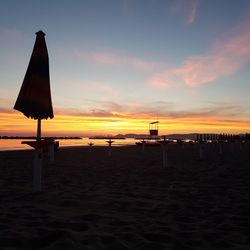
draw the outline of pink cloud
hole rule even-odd
[[[229,76],[237,72],[248,63],[250,62],[250,32],[249,34],[250,17],[238,27],[230,38],[221,40],[215,44],[211,50],[207,55],[195,56],[188,58],[183,62],[181,66],[175,68],[167,69],[156,76],[152,77],[149,81],[150,85],[157,86],[155,83],[155,79],[158,79],[158,87],[164,87],[175,86],[179,84],[185,84],[194,87],[209,83],[218,79],[222,77]]]
[[[170,8],[170,12],[176,15],[177,14],[185,17],[185,25],[189,26],[193,24],[194,24],[195,21],[197,16],[197,11],[199,3],[199,0],[175,0]]]
[[[90,60],[98,64],[108,65],[115,66],[130,67],[141,70],[151,70],[157,67],[159,64],[155,62],[147,61],[146,60],[134,57],[131,57],[123,55],[119,55],[112,53],[99,52],[93,53],[89,53],[81,52],[77,51],[76,53],[79,58]]]
[[[161,76],[154,76],[156,77],[152,77],[149,81],[149,82],[151,86],[164,89],[165,88],[170,88],[174,87],[173,84],[165,80],[163,80]]]
[[[93,61],[94,61],[100,64],[108,64],[112,65],[115,64],[116,60],[113,55],[109,54],[101,53],[95,53],[89,56]]]
[[[199,2],[198,0],[192,0],[190,6],[190,7],[187,18],[186,23],[187,25],[191,25],[195,22],[197,14],[197,10]]]

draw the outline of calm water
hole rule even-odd
[[[93,144],[94,142],[94,146],[106,146],[108,145],[105,139],[92,139],[84,138],[82,139],[64,139],[56,140],[60,142],[59,143],[60,147],[81,146],[88,146],[88,143],[92,142]],[[27,150],[32,148],[27,145],[23,144],[21,144],[21,141],[29,141],[26,139],[0,139],[0,151],[11,150]],[[118,140],[118,139],[111,145],[113,146],[117,146],[134,145],[137,140],[133,139]]]

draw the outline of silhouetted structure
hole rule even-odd
[[[14,107],[14,109],[22,112],[26,117],[36,119],[38,120],[37,127],[37,142],[25,142],[36,149],[35,153],[34,166],[34,177],[33,188],[34,192],[41,192],[41,182],[42,160],[42,155],[44,144],[46,144],[50,152],[54,152],[55,151],[50,149],[54,146],[54,141],[41,141],[41,120],[44,119],[52,118],[54,117],[52,105],[50,88],[49,65],[49,61],[47,48],[45,40],[45,34],[41,31],[36,32],[36,39],[31,57],[20,91]],[[52,157],[54,160],[54,155]]]
[[[158,136],[159,121],[157,121],[149,123],[149,130],[150,136]]]
[[[109,156],[111,156],[111,149],[112,143],[113,143],[115,142],[110,139],[107,141],[106,142],[108,143],[109,147]]]
[[[50,87],[49,68],[49,61],[47,49],[45,39],[45,33],[40,31],[35,34],[37,35],[35,43],[29,64],[25,75],[24,80],[17,99],[14,108],[15,109],[22,112],[26,117],[30,117],[34,119],[48,119],[48,117],[52,119],[54,117],[53,112],[51,97]]]

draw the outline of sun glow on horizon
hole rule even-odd
[[[152,117],[141,114],[131,115],[118,113],[114,112],[112,117],[107,117],[72,115],[63,114],[55,115],[55,119],[42,120],[42,132],[43,136],[79,136],[102,135],[131,134],[148,134],[149,127],[149,123],[153,121]],[[237,121],[226,119],[219,119],[216,117],[199,117],[177,118],[159,117],[160,124],[159,129],[159,135],[178,133],[241,133],[250,132],[250,121]],[[28,119],[21,114],[12,112],[10,113],[0,113],[0,119],[1,123],[0,128],[0,135],[27,135],[32,136],[36,134],[36,120]]]

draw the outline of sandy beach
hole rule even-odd
[[[214,145],[206,146],[206,159],[200,160],[197,145],[187,145],[183,148],[178,145],[168,145],[168,168],[162,169],[162,153],[159,147],[146,148],[144,154],[140,147],[133,146],[119,147],[112,148],[112,156],[108,155],[107,147],[93,147],[92,152],[86,147],[81,147],[61,149],[55,155],[55,165],[49,165],[48,158],[44,155],[43,164],[43,192],[36,194],[32,194],[32,167],[33,151],[12,151],[0,152],[0,249],[44,249],[48,250],[85,249],[108,249],[121,250],[131,249],[146,250],[157,249],[186,250],[221,249],[246,250],[250,248],[250,147],[241,151],[238,146],[232,154],[229,147],[225,149],[223,155],[218,154],[218,147]]]

